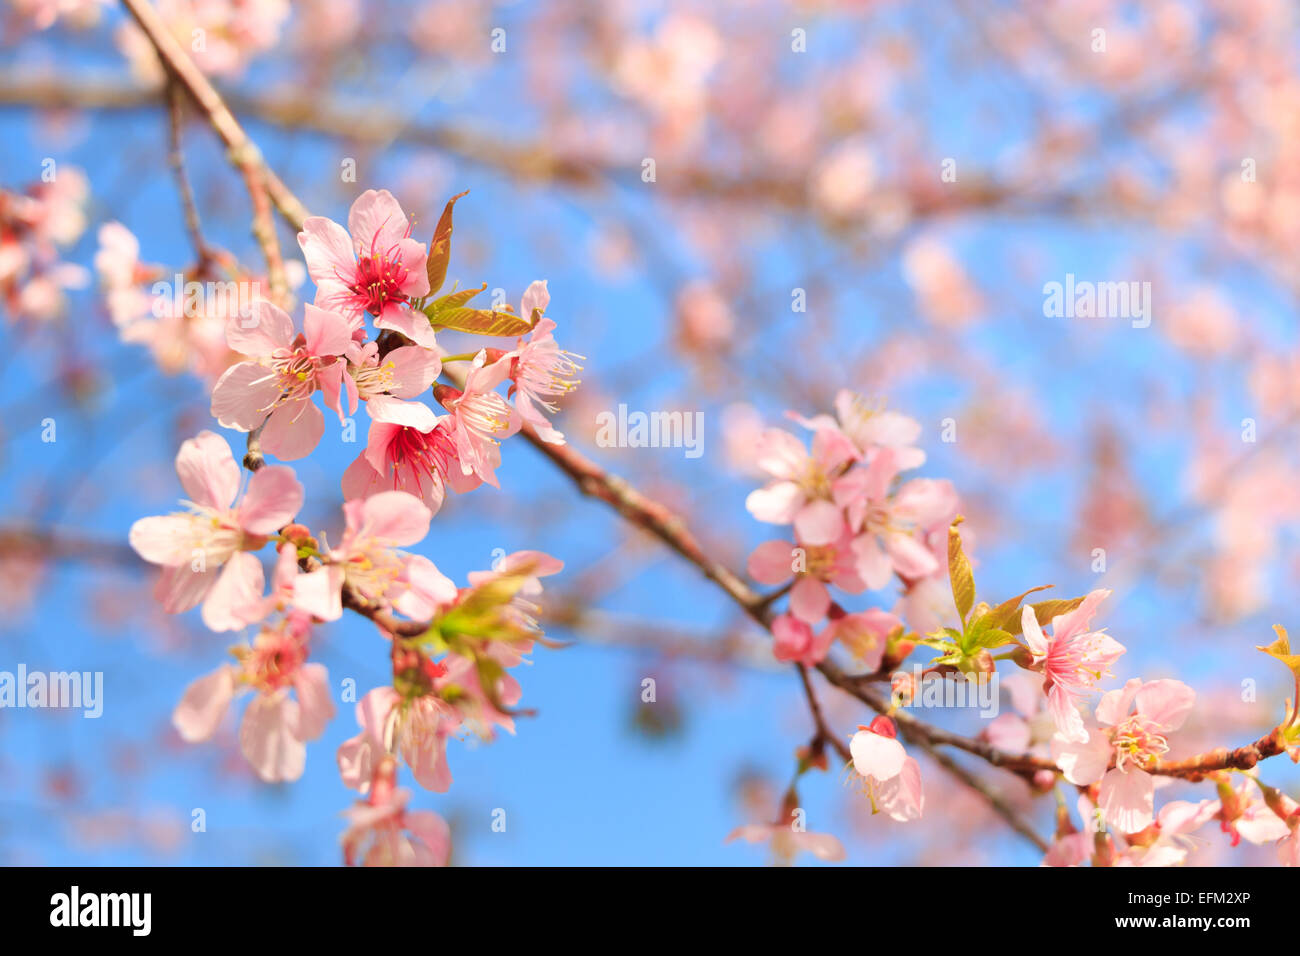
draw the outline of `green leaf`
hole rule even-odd
[[[964,552],[958,526],[964,519],[959,514],[950,527],[948,543],[948,560],[950,580],[955,606],[964,624],[974,602],[975,588],[971,566]]]
[[[453,208],[456,201],[468,194],[468,190],[449,199],[436,227],[427,261],[427,273],[430,295],[436,294],[444,283],[450,256],[450,241],[453,228]]]

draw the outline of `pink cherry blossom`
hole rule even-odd
[[[860,726],[849,743],[855,771],[865,780],[869,797],[873,805],[873,813],[883,810],[893,819],[903,822],[921,818],[924,802],[919,766],[914,758],[907,756],[897,737],[895,725],[889,717],[878,716],[867,726]]]
[[[232,630],[245,626],[236,613],[261,594],[262,580],[260,561],[247,551],[261,548],[266,537],[294,519],[303,501],[303,488],[288,466],[266,466],[254,473],[238,506],[241,471],[225,439],[213,432],[205,431],[183,443],[176,460],[177,473],[190,499],[188,512],[140,519],[130,528],[130,544],[145,560],[164,567],[156,593],[168,613],[181,613],[203,602],[203,621],[212,630]]]
[[[757,465],[774,480],[749,494],[745,506],[757,520],[777,524],[794,524],[798,540],[813,545],[825,545],[836,541],[843,532],[844,518],[840,508],[831,501],[832,484],[845,468],[859,456],[851,441],[836,429],[825,428],[815,431],[811,452],[798,438],[786,431],[774,428],[765,430],[757,448]]]
[[[429,294],[426,246],[410,237],[410,224],[396,199],[386,190],[366,190],[353,204],[349,212],[347,229],[324,217],[308,217],[298,238],[311,276],[317,287],[316,305],[347,317],[354,332],[362,328],[364,313],[374,316],[374,327],[399,332],[418,345],[433,349],[437,344],[429,318],[411,308],[411,301]]]
[[[1034,667],[1042,671],[1051,714],[1060,733],[1069,741],[1086,742],[1087,734],[1076,704],[1125,651],[1125,647],[1103,632],[1087,630],[1098,606],[1112,592],[1101,588],[1090,593],[1077,608],[1053,619],[1051,637],[1044,634],[1031,607],[1027,606],[1022,610],[1022,628],[1026,643],[1033,656]]]
[[[232,316],[227,325],[226,338],[231,348],[255,360],[233,364],[218,380],[212,392],[211,414],[224,426],[250,432],[262,426],[261,443],[266,452],[284,460],[296,460],[309,454],[317,445],[324,430],[323,414],[311,399],[316,390],[328,388],[337,394],[337,382],[343,370],[342,357],[352,340],[347,321],[340,315],[309,304],[304,307],[304,334],[295,334],[292,319],[274,304],[261,300],[252,304],[249,316]]]
[[[244,712],[239,734],[241,751],[262,780],[270,783],[297,780],[305,769],[306,742],[320,737],[334,713],[327,673],[322,664],[306,663],[310,618],[292,613],[279,627],[262,629],[249,648],[235,649],[239,665],[225,665],[190,684],[174,712],[173,722],[183,739],[191,743],[208,739],[216,732],[237,691],[247,689],[258,692]]]
[[[369,497],[346,501],[343,506],[346,527],[338,546],[328,550],[326,566],[331,574],[331,589],[336,591],[346,585],[368,601],[393,603],[409,588],[408,575],[409,556],[395,549],[417,544],[427,535],[433,512],[419,499],[405,491],[384,491]]]
[[[450,831],[445,821],[431,811],[412,811],[405,809],[412,793],[385,782],[383,786],[375,786],[369,800],[358,802],[345,812],[349,825],[342,837],[345,864],[369,866],[446,866],[450,855]]]
[[[499,488],[494,469],[500,464],[500,441],[519,429],[519,417],[495,388],[509,375],[510,363],[500,360],[487,365],[487,350],[481,350],[475,357],[468,372],[463,390],[444,385],[435,386],[435,396],[448,412],[448,425],[455,447],[461,475],[465,478],[474,478]]]
[[[513,381],[508,394],[515,399],[515,406],[521,418],[533,426],[541,440],[555,444],[564,444],[563,435],[553,427],[543,411],[555,414],[559,410],[554,400],[574,390],[580,382],[573,376],[582,369],[574,360],[582,358],[559,348],[552,333],[557,323],[545,317],[539,317],[529,336],[519,338],[515,349],[498,361],[508,361]],[[543,313],[549,301],[546,280],[536,280],[527,288],[521,302],[520,315],[531,322],[535,310]]]
[[[436,351],[418,346],[401,346],[386,353],[380,359],[378,343],[351,341],[348,346],[346,374],[328,378],[321,383],[325,404],[339,414],[340,421],[356,412],[359,400],[366,401],[371,417],[382,416],[384,406],[399,399],[414,399],[430,387],[440,373],[443,365]],[[402,413],[388,412],[391,417]]]
[[[1068,781],[1083,786],[1101,781],[1099,803],[1109,824],[1124,833],[1136,833],[1153,823],[1155,781],[1145,769],[1168,751],[1167,734],[1181,726],[1194,704],[1195,692],[1180,681],[1166,679],[1147,682],[1132,678],[1120,689],[1104,694],[1096,710],[1096,719],[1102,727],[1085,734],[1083,741],[1058,731],[1052,742],[1052,753]],[[1114,768],[1108,769],[1113,758]]]
[[[370,787],[374,767],[385,753],[396,752],[410,768],[415,778],[427,790],[445,793],[453,781],[446,755],[446,741],[460,727],[461,719],[455,707],[435,695],[427,694],[405,699],[390,686],[372,689],[357,705],[356,713],[361,732],[340,746],[337,757],[344,784],[365,793]]]
[[[850,594],[862,593],[866,586],[858,575],[856,555],[852,545],[852,539],[845,526],[838,541],[823,545],[810,545],[777,540],[765,542],[757,547],[750,557],[747,567],[748,574],[760,583],[774,586],[783,584],[794,576],[796,582],[790,593],[790,611],[801,620],[813,625],[823,619],[831,607],[832,599],[828,584]]]
[[[457,460],[457,450],[449,422],[437,417],[426,405],[416,402],[392,401],[371,409],[372,419],[365,450],[345,471],[342,480],[343,496],[348,500],[363,498],[390,490],[400,490],[418,497],[434,513],[439,509],[445,497],[447,483],[462,491],[473,489],[473,485],[465,482]]]

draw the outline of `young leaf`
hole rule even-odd
[[[1274,625],[1274,630],[1278,638],[1268,646],[1257,646],[1258,650],[1276,658],[1286,666],[1300,679],[1300,655],[1292,654],[1289,644],[1289,638],[1286,629],[1280,625]]]
[[[1040,627],[1048,625],[1054,617],[1064,614],[1078,607],[1084,600],[1083,596],[1071,599],[1054,599],[1030,605],[1033,609]],[[1022,625],[1023,619],[1021,615],[1016,615],[1013,620],[1004,625],[1010,634],[1019,636],[1022,632]]]
[[[444,283],[450,256],[450,240],[453,228],[453,208],[456,201],[468,194],[468,190],[449,199],[437,225],[432,241],[427,262],[427,273],[430,295],[436,294]]]
[[[1005,628],[1021,619],[1020,605],[1024,598],[1032,593],[1051,588],[1051,584],[1032,588],[1015,597],[1003,602],[988,612],[985,617],[991,627]]]
[[[959,514],[950,527],[948,543],[948,560],[950,580],[955,606],[964,624],[974,602],[975,588],[971,566],[964,552],[960,535],[956,528],[964,519]]]
[[[525,334],[531,330],[531,326],[517,315],[507,312],[468,308],[453,308],[435,313],[429,318],[436,328],[443,328],[486,336],[513,337]]]

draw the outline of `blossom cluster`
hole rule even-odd
[[[1236,842],[1275,843],[1282,863],[1300,863],[1300,805],[1247,769],[1237,784],[1226,769],[1206,772],[1219,791],[1216,800],[1155,802],[1156,790],[1173,779],[1160,773],[1174,734],[1192,713],[1196,692],[1180,680],[1132,678],[1094,701],[1092,695],[1127,649],[1092,621],[1111,592],[1100,588],[1082,597],[1023,603],[1039,586],[995,606],[975,600],[975,581],[961,535],[957,494],[949,482],[922,478],[900,479],[900,473],[924,464],[925,454],[914,446],[921,426],[905,416],[877,409],[846,390],[835,398],[835,415],[790,416],[813,433],[809,446],[782,428],[762,431],[753,441],[752,463],[771,480],[747,497],[747,510],[760,521],[793,526],[793,539],[761,543],[750,556],[747,572],[760,584],[782,587],[769,598],[787,605],[770,620],[774,657],[806,667],[822,664],[838,642],[860,668],[857,681],[888,680],[894,692],[890,710],[856,729],[848,745],[849,766],[876,811],[903,823],[921,817],[925,803],[919,767],[900,739],[897,709],[911,702],[917,680],[900,665],[921,647],[936,652],[921,673],[938,678],[990,679],[1002,664],[1018,669],[1004,677],[1014,710],[997,716],[978,737],[1007,757],[1025,759],[1032,787],[1040,793],[1062,785],[1076,787],[1083,831],[1059,813],[1057,837],[1043,861],[1050,865],[1172,865],[1186,860],[1190,833],[1214,819]],[[802,849],[829,861],[845,855],[834,836],[805,832],[780,819],[775,824],[743,826],[730,836],[769,841],[783,860]],[[892,609],[845,610],[843,596],[880,591],[896,583],[902,594]],[[1300,758],[1300,728],[1295,708],[1273,733],[1293,759]],[[1284,630],[1276,642],[1262,649],[1291,668],[1300,692],[1300,656],[1292,655]],[[930,592],[923,601],[908,600],[922,587]],[[800,773],[818,764],[802,755]],[[947,608],[936,608],[935,593],[942,594]]]
[[[315,629],[353,609],[373,620],[389,644],[393,680],[366,693],[355,706],[360,733],[338,749],[341,779],[365,798],[350,814],[344,849],[349,863],[445,863],[449,846],[446,825],[429,812],[405,810],[410,793],[396,786],[397,765],[403,761],[421,787],[443,793],[451,784],[446,739],[472,733],[489,740],[500,728],[511,732],[522,689],[510,673],[543,637],[537,619],[542,578],[562,570],[561,562],[537,551],[511,554],[459,587],[426,556],[404,550],[424,540],[448,488],[465,493],[484,483],[496,486],[501,442],[528,424],[542,442],[564,443],[544,413],[556,411],[555,399],[574,387],[575,357],[556,346],[545,281],[534,282],[522,297],[521,312],[470,309],[473,290],[435,298],[447,269],[452,202],[447,205],[431,251],[415,238],[400,205],[389,192],[369,190],[353,203],[346,227],[321,217],[308,218],[298,239],[317,294],[303,309],[301,327],[278,305],[262,298],[225,318],[225,347],[236,357],[212,386],[211,413],[221,426],[249,434],[248,481],[226,438],[208,429],[183,443],[175,462],[188,510],[136,521],[129,542],[144,559],[162,568],[155,594],[165,610],[177,614],[199,606],[204,624],[214,632],[252,632],[252,638],[231,650],[233,660],[191,683],[174,712],[174,725],[186,741],[206,741],[217,732],[237,696],[249,694],[238,731],[240,750],[263,781],[293,781],[303,774],[308,743],[320,736],[336,711],[326,669],[311,659]],[[345,422],[363,405],[371,419],[366,447],[341,477],[344,531],[336,543],[298,522],[306,491],[290,465],[265,463],[263,454],[290,462],[315,451],[326,429],[321,404]],[[449,356],[437,342],[437,329],[515,337],[515,346]],[[105,237],[123,256],[100,264],[101,273],[120,277],[119,293],[132,288],[138,275],[128,232],[113,230]],[[269,544],[276,554],[269,584],[259,553]],[[438,380],[456,362],[468,370],[453,383]],[[442,414],[419,398],[431,393]]]
[[[60,260],[59,249],[78,241],[86,226],[84,209],[88,196],[88,183],[82,171],[69,167],[51,167],[49,176],[20,193],[0,189],[0,298],[5,312],[16,320],[47,322],[59,316],[64,308],[66,290],[84,288],[90,277],[81,266]]]

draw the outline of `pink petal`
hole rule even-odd
[[[201,614],[204,624],[210,629],[218,632],[242,629],[247,623],[245,610],[262,597],[264,585],[264,572],[261,562],[254,554],[247,552],[238,552],[227,561],[204,601]]]
[[[172,716],[172,722],[184,741],[192,743],[210,739],[216,732],[234,696],[235,688],[234,673],[231,667],[223,666],[189,683]]]
[[[234,364],[222,374],[213,388],[210,411],[222,426],[248,432],[257,429],[266,419],[268,409],[273,408],[280,397],[282,390],[276,376],[265,366],[252,362]]]
[[[214,432],[206,430],[183,443],[176,459],[176,469],[181,482],[190,500],[199,505],[220,510],[228,509],[238,493],[240,478],[240,468],[233,458],[229,445],[224,438]]]
[[[789,580],[793,575],[793,559],[794,546],[790,541],[772,540],[760,544],[749,557],[747,568],[748,575],[759,583],[767,585],[779,585]]]
[[[248,315],[234,315],[226,323],[226,341],[233,351],[252,357],[263,357],[272,355],[278,348],[289,348],[296,334],[292,320],[289,315],[269,301],[260,299],[250,303]]]
[[[868,730],[861,730],[854,734],[850,744],[850,750],[856,771],[864,777],[870,777],[879,782],[887,781],[901,773],[907,757],[903,747],[896,739],[881,735]]]
[[[378,191],[371,189],[364,192],[356,199],[349,210],[348,231],[353,239],[353,248],[358,256],[369,255],[373,253],[384,253],[408,236],[409,223],[398,202],[387,189]]]
[[[304,488],[296,479],[293,469],[287,466],[264,466],[255,473],[251,479],[246,493],[237,513],[240,525],[247,532],[259,535],[273,535],[278,529],[291,522],[301,508],[304,497]]]
[[[318,293],[322,281],[340,276],[350,280],[357,272],[351,238],[342,226],[324,217],[308,217],[304,222],[303,229],[298,236],[298,242],[303,252],[309,273],[318,286]]]
[[[305,304],[303,329],[306,347],[315,356],[334,356],[343,355],[347,350],[352,340],[352,329],[347,319],[336,312],[328,311],[311,304]]]
[[[832,544],[840,538],[845,529],[845,521],[842,510],[830,501],[817,500],[808,503],[800,508],[794,519],[794,526],[797,540],[801,543],[816,547]]]
[[[1099,795],[1099,805],[1103,808],[1106,821],[1112,826],[1126,834],[1136,833],[1150,825],[1153,819],[1154,793],[1154,783],[1150,775],[1143,771],[1135,768],[1123,771],[1116,768],[1109,771],[1102,780]]]
[[[281,691],[271,695],[258,694],[245,710],[239,733],[241,751],[261,779],[269,783],[297,780],[305,769],[306,747],[293,731],[299,726],[299,705]]]
[[[1183,682],[1169,679],[1163,679],[1146,682],[1135,695],[1137,711],[1147,719],[1156,723],[1169,730],[1177,729],[1184,723],[1195,702],[1195,691]]]
[[[831,603],[831,597],[826,587],[820,580],[807,576],[801,576],[792,590],[790,598],[790,610],[796,617],[810,624],[815,624],[825,617]]]
[[[335,714],[326,667],[318,663],[307,663],[300,668],[293,681],[299,705],[298,723],[294,733],[298,739],[305,742],[319,737]]]
[[[309,399],[282,404],[272,413],[261,435],[263,451],[283,461],[292,461],[307,457],[317,446],[324,432],[324,417],[320,409]]]

